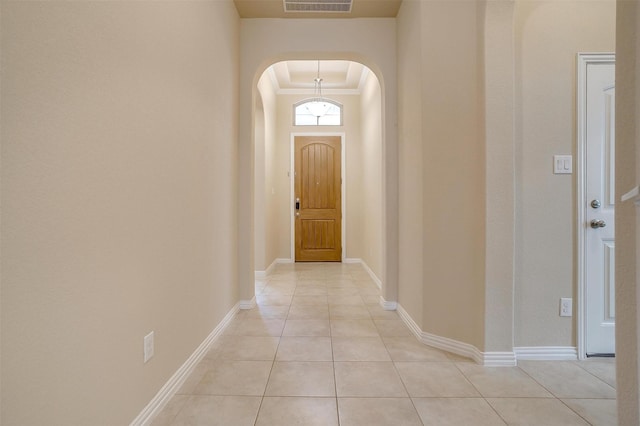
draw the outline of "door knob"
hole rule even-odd
[[[599,200],[595,199],[593,200],[592,200],[590,204],[592,208],[596,209],[601,207],[601,202]]]
[[[602,228],[606,226],[606,224],[604,220],[598,220],[594,219],[590,221],[590,226],[595,229],[600,228]]]

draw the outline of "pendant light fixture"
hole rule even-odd
[[[318,60],[317,72],[317,76],[314,80],[314,97],[312,101],[306,104],[306,107],[310,113],[316,117],[321,117],[325,115],[328,111],[331,105],[323,99],[322,94],[322,84],[323,80],[320,76],[320,61]]]

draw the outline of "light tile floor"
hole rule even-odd
[[[615,364],[614,359],[599,359],[582,362],[546,362],[522,361],[514,368],[488,368],[452,354],[423,345],[412,335],[396,313],[380,308],[378,289],[362,266],[351,264],[310,264],[278,265],[266,280],[256,282],[257,308],[239,312],[178,392],[155,420],[154,425],[183,425],[350,426],[471,425],[475,426],[512,425],[616,425]]]

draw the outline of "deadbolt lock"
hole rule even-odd
[[[595,199],[593,200],[592,200],[590,204],[592,208],[596,209],[601,207],[601,203],[600,200]]]

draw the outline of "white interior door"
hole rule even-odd
[[[584,124],[585,136],[585,215],[584,261],[585,265],[585,347],[587,355],[608,354],[615,354],[615,225],[614,221],[615,189],[615,101],[615,73],[613,60],[586,64],[586,120]]]

